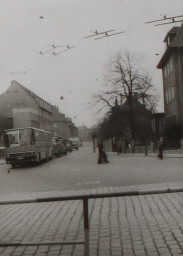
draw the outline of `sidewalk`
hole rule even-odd
[[[90,237],[90,256],[145,256],[172,256],[183,255],[183,193],[161,194],[140,196],[94,199],[89,199]],[[66,201],[62,202],[38,203],[15,205],[0,205],[0,242],[36,242],[48,240],[56,241],[69,240],[83,240],[84,234],[83,230],[82,201]],[[0,195],[0,201],[6,200],[23,199],[72,195],[78,195],[92,193],[105,193],[120,192],[142,190],[148,190],[168,188],[183,188],[183,182],[176,182],[172,183],[154,184],[145,185],[114,187],[86,190],[60,191],[29,193],[21,193]],[[61,255],[66,256],[80,256],[84,255],[84,249],[82,245],[74,245],[59,246],[4,247],[0,247],[0,256],[57,256]]]
[[[0,158],[0,165],[5,164],[6,164],[6,162],[4,158]]]
[[[167,158],[183,158],[183,150],[179,149],[181,150],[165,150],[163,153],[164,157]],[[137,157],[139,156],[143,156],[145,155],[145,151],[144,153],[121,153],[118,155],[126,157],[128,156],[132,157],[131,156]],[[147,156],[152,157],[157,157],[158,151],[154,152],[148,152]],[[6,162],[4,158],[2,156],[0,159],[0,165],[5,164],[6,164]],[[118,153],[116,152],[107,152],[108,155],[115,155]]]
[[[164,150],[163,153],[164,158],[183,158],[183,150]],[[145,156],[145,152],[143,153],[122,153],[118,154],[120,156],[127,157],[131,157],[133,156],[135,157],[142,156],[140,157]],[[147,157],[153,157],[157,158],[158,151],[154,151],[156,152],[147,152]],[[107,152],[108,155],[117,155],[117,153],[118,152]]]

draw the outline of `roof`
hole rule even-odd
[[[151,113],[151,111],[144,106],[135,96],[132,96],[132,103],[133,109],[135,109],[139,111],[139,112],[143,112],[145,111],[147,113]],[[122,111],[129,111],[129,105],[127,100],[126,100],[123,105],[120,106]]]
[[[53,133],[50,131],[48,131],[41,129],[33,127],[25,127],[21,128],[17,128],[7,129],[3,131],[5,132],[14,131],[21,130],[32,129],[37,131],[41,131],[49,133]]]
[[[57,107],[52,105],[51,106],[51,110],[53,114],[53,121],[66,121],[66,118],[64,114],[60,112],[59,111]]]
[[[58,107],[56,106],[51,105],[51,110],[53,114],[53,122],[67,122],[68,125],[75,126],[71,119],[65,116],[66,115],[60,112],[59,111]]]
[[[1,118],[12,118],[14,109],[30,108],[36,110],[34,111],[38,111],[38,106],[33,98],[27,92],[24,88],[24,87],[19,84],[18,82],[14,81],[12,81],[11,84],[5,92],[1,95],[0,100],[0,112]]]
[[[168,36],[171,34],[177,34],[178,30],[179,32],[180,27],[173,27],[167,34],[164,40],[164,43],[166,41]]]
[[[179,30],[176,35],[172,42],[171,41],[170,47],[183,47],[183,22],[181,26],[179,29]]]
[[[157,68],[163,68],[164,64],[166,60],[169,56],[172,50],[179,47],[183,47],[183,22],[182,25],[179,27],[173,27],[167,34],[165,38],[164,42],[166,41],[169,35],[174,34],[175,34],[175,37],[174,38],[168,46],[165,52],[162,57],[157,66]]]
[[[40,107],[43,108],[52,113],[51,110],[51,104],[44,100],[33,92],[28,89],[16,81],[14,79],[11,83],[13,86],[13,84],[17,84],[21,87],[28,93],[31,98],[33,98]],[[36,99],[40,99],[40,101],[46,103],[44,104],[40,104],[38,100]]]

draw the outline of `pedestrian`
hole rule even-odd
[[[128,153],[128,140],[127,139],[125,140],[124,153]]]
[[[126,140],[122,139],[122,153],[125,153],[125,141]]]
[[[132,153],[135,153],[135,140],[133,138],[131,141],[131,145]]]
[[[158,154],[158,159],[161,159],[162,161],[163,157],[163,141],[160,141],[158,147],[158,151],[159,149]]]
[[[103,142],[104,141],[100,139],[99,141],[98,139],[98,150],[99,154],[98,159],[98,164],[104,163],[108,163],[109,162],[107,156],[107,155],[104,150]]]

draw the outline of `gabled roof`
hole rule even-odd
[[[132,96],[132,103],[131,101],[133,109],[140,113],[141,111],[141,113],[145,111],[145,113],[147,113],[151,114],[151,111],[144,106],[137,98],[136,96]],[[116,106],[119,107],[120,107],[121,110],[125,112],[129,111],[129,104],[127,100],[121,105]],[[114,109],[116,107],[115,105]]]
[[[1,95],[0,100],[0,113],[1,117],[8,118],[10,117],[11,118],[13,114],[13,109],[22,108],[34,108],[34,110],[37,110],[37,105],[35,104],[35,100],[28,94],[20,84],[15,81],[12,81],[11,84],[5,92]]]
[[[172,42],[171,41],[170,47],[183,47],[183,22],[181,26],[179,29],[179,30],[176,35]]]
[[[53,121],[56,121],[54,122],[59,121],[66,121],[66,118],[64,114],[60,112],[59,111],[57,107],[52,105],[51,106],[51,110],[53,114]]]
[[[65,114],[61,113],[58,108],[59,107],[51,105],[51,110],[53,114],[53,122],[64,122],[71,126],[75,126],[71,119],[65,116]]]
[[[11,83],[11,85],[16,84],[23,88],[23,89],[36,103],[37,104],[42,108],[46,109],[47,111],[51,112],[51,104],[44,100],[33,92],[28,89],[16,81],[14,79]],[[42,103],[44,104],[41,104]]]
[[[166,41],[168,36],[171,34],[175,34],[176,35],[180,28],[181,27],[173,27],[167,34],[164,40],[164,43]]]
[[[175,34],[175,37],[174,38],[168,46],[165,52],[162,57],[157,66],[157,68],[163,68],[164,64],[166,60],[170,54],[171,52],[174,48],[183,47],[183,22],[181,26],[182,27],[173,27],[167,34],[164,41],[165,42],[170,35]]]

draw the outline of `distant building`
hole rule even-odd
[[[152,114],[151,125],[152,123],[152,131],[154,142],[158,142],[163,135],[165,126],[165,113],[156,113]]]
[[[157,67],[157,68],[162,69],[163,83],[164,99],[165,117],[165,121],[166,129],[171,126],[176,125],[180,127],[179,140],[183,138],[183,24],[179,27],[173,27],[167,34],[164,40],[166,49]]]
[[[87,128],[84,124],[83,126],[79,126],[78,129],[78,137],[83,141],[90,141],[92,138],[91,132],[89,128]]]
[[[70,119],[65,117],[65,115],[59,112],[57,108],[53,106],[28,89],[22,85],[15,81],[12,81],[10,86],[0,97],[0,145],[2,145],[2,134],[5,129],[17,128],[24,127],[33,127],[46,130],[51,131],[61,137],[65,138],[74,137],[77,133],[77,129]]]
[[[127,99],[121,107],[121,109],[125,115],[126,112],[128,123],[127,121],[126,130],[126,135],[124,132],[124,136],[127,138],[135,138],[137,144],[142,144],[149,143],[150,141],[150,137],[152,133],[151,125],[151,121],[152,115],[151,111],[147,109],[145,105],[138,98],[138,94],[135,93],[131,98],[131,102],[132,116],[133,128],[130,124],[131,121],[129,116],[127,115],[130,115],[130,107]]]
[[[24,127],[34,127],[47,130],[52,132],[52,123],[53,115],[51,111],[51,107],[50,104],[17,82],[12,80],[10,87],[0,96],[0,134],[2,134],[3,130],[6,129]]]
[[[61,137],[65,139],[69,139],[71,137],[77,137],[78,135],[78,130],[75,126],[70,118],[67,117],[66,118],[64,114],[59,112],[58,107],[54,106],[51,106],[51,108],[53,115],[53,135],[56,136]]]
[[[127,144],[127,142],[134,141],[136,145],[145,145],[150,144],[151,137],[152,133],[151,119],[152,115],[151,111],[146,108],[145,104],[142,103],[137,94],[135,94],[130,98],[130,102],[128,99],[121,105],[115,104],[115,106],[111,108],[110,114],[106,117],[100,125],[96,136],[108,139],[112,139],[112,147],[113,151],[117,151],[117,147],[121,144]]]

